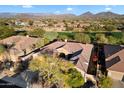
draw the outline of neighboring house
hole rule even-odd
[[[24,26],[29,26],[28,22],[25,22],[17,21],[16,20],[15,25]]]
[[[1,79],[0,80],[0,88],[21,88],[18,86],[14,85],[14,84]]]
[[[31,87],[32,83],[36,82],[38,78],[38,73],[37,72],[33,72],[29,70],[26,70],[18,74],[16,74],[10,77],[8,76],[6,76],[0,79],[0,87],[5,87],[3,88],[8,87],[17,87],[21,88],[32,87],[32,85]]]
[[[108,76],[112,77],[113,79],[120,80],[124,80],[124,45],[104,45],[104,51],[105,55],[106,67],[108,71]]]
[[[1,40],[0,39],[0,44],[11,45],[13,46],[9,49],[9,53],[12,61],[17,61],[19,56],[22,56],[26,54],[31,52],[31,51],[35,49],[35,45],[39,40],[39,38],[35,38],[23,36],[12,36],[5,39]]]

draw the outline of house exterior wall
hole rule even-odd
[[[122,72],[120,72],[108,70],[108,76],[112,78],[112,79],[121,80],[122,80],[122,79],[124,75],[124,73]]]

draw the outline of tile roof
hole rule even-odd
[[[0,39],[0,43],[3,44],[14,44],[12,43],[16,44],[11,48],[10,52],[13,54],[14,53],[18,54],[22,52],[23,49],[30,49],[34,43],[35,45],[37,41],[38,43],[39,39],[40,38],[35,38],[23,36],[12,36],[5,39],[1,40]]]
[[[55,42],[50,44],[44,47],[45,48],[41,51],[49,50],[56,51],[57,49],[61,49],[66,50],[69,54],[73,54],[71,60],[75,60],[78,59],[78,60],[75,65],[79,68],[84,71],[87,71],[88,66],[90,59],[91,54],[93,46],[92,44],[85,44],[73,42],[67,42],[57,41]],[[76,54],[74,53],[79,52]]]
[[[124,46],[118,45],[104,45],[104,49],[106,60],[106,67],[110,70],[121,72],[124,72]]]
[[[55,41],[57,42],[54,42],[44,47],[44,48],[54,50],[60,47],[65,45],[65,42]]]
[[[33,72],[29,70],[26,70],[22,72],[15,75],[11,77],[7,76],[4,77],[0,80],[3,80],[7,82],[11,83],[19,87],[24,88],[28,87],[28,83],[31,83],[35,78],[36,80],[37,74],[37,72]]]
[[[69,52],[70,54],[75,52],[76,51],[80,50],[81,48],[82,50],[82,47],[80,43],[69,42],[65,42],[65,45],[61,48],[63,48]]]

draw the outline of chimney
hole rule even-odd
[[[67,42],[67,39],[63,40],[66,42]]]
[[[26,35],[26,37],[29,37],[29,35]]]

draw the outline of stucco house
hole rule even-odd
[[[38,52],[33,54],[33,57],[35,57],[41,54],[45,54],[56,55],[62,58],[70,61],[74,64],[77,69],[81,71],[83,75],[86,74],[87,74],[89,67],[89,65],[91,57],[92,51],[94,47],[94,45],[90,44],[81,44],[83,43],[64,41],[66,42],[62,41],[56,41],[43,47]]]
[[[39,38],[34,38],[26,36],[12,36],[5,39],[1,40],[0,39],[0,44],[8,45],[12,45],[12,46],[9,50],[9,54],[11,58],[11,60],[15,62],[18,61],[18,57],[21,56],[22,56],[29,53],[33,50],[34,50],[35,46],[34,48],[35,44],[39,41]]]

